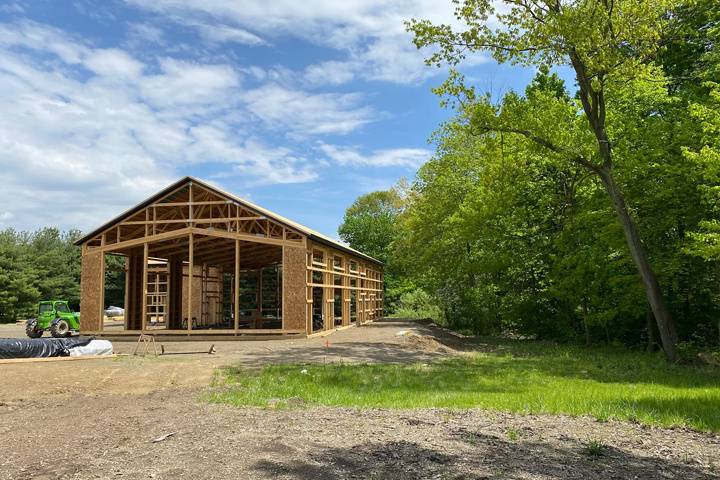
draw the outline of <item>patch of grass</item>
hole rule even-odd
[[[215,383],[217,387],[208,399],[214,402],[267,407],[270,399],[295,399],[298,405],[322,405],[367,408],[417,408],[434,407],[454,409],[482,408],[522,413],[543,413],[593,416],[600,421],[621,420],[669,427],[685,426],[704,431],[720,431],[720,368],[667,365],[659,356],[617,349],[586,348],[537,342],[503,341],[478,346],[478,352],[430,364],[384,364],[274,365],[255,370],[236,368],[224,369]]]
[[[516,442],[517,441],[519,437],[519,433],[514,429],[509,429],[507,432],[508,440],[512,442]]]
[[[606,447],[602,441],[596,439],[592,439],[584,443],[582,451],[585,455],[593,457],[600,457],[604,455]]]

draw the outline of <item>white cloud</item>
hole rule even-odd
[[[78,40],[69,38],[65,33],[58,29],[28,21],[24,21],[16,25],[6,24],[0,26],[0,47],[20,47],[46,51],[58,56],[64,62],[68,64],[75,64],[80,63],[82,56],[87,53],[87,48]]]
[[[421,55],[408,43],[398,11],[412,10],[410,1],[384,8],[374,1],[325,4],[315,0],[303,3],[249,2],[241,5],[212,0],[157,0],[157,12],[184,17],[177,22],[194,27],[206,41],[202,50],[184,50],[147,19],[128,25],[126,40],[114,48],[98,48],[92,42],[47,25],[26,21],[0,25],[0,146],[0,225],[12,220],[19,229],[51,224],[89,228],[177,178],[180,173],[201,166],[218,179],[240,179],[245,186],[315,181],[332,164],[379,167],[398,166],[416,168],[431,155],[425,149],[385,149],[364,153],[361,147],[345,147],[315,142],[327,135],[348,135],[387,115],[367,105],[363,94],[317,91],[319,85],[341,85],[355,78],[409,83],[425,77]],[[212,44],[232,42],[247,45],[269,45],[273,38],[287,33],[346,53],[345,57],[294,70],[282,65],[261,68],[250,64],[239,65],[231,54],[215,54]],[[161,55],[145,45],[164,45]],[[212,31],[208,25],[215,18],[223,18]]]
[[[247,30],[226,25],[215,25],[200,23],[192,23],[188,25],[195,27],[199,32],[203,38],[212,43],[225,43],[230,42],[253,46],[262,45],[266,43],[263,39]]]
[[[450,1],[432,0],[398,0],[391,2],[384,0],[304,0],[245,0],[241,2],[230,2],[223,0],[125,0],[133,5],[175,20],[185,25],[197,25],[202,35],[210,22],[218,33],[226,29],[241,29],[254,36],[258,34],[265,38],[290,36],[345,53],[347,59],[324,62],[308,67],[305,73],[307,81],[312,84],[338,84],[347,82],[356,77],[405,84],[418,82],[439,72],[424,65],[424,52],[418,52],[411,42],[411,35],[406,32],[403,22],[412,18],[429,19],[434,22],[458,25],[453,13],[454,6]],[[198,17],[212,19],[203,23],[196,22]],[[477,56],[475,62],[483,61],[485,57]]]
[[[155,44],[160,45],[165,43],[165,38],[163,30],[156,26],[146,23],[132,23],[128,25],[128,44],[137,48],[147,48],[148,44]]]
[[[236,89],[240,86],[240,76],[230,65],[214,65],[202,64],[168,58],[160,60],[160,68],[162,73],[145,77],[141,82],[141,90],[143,95],[153,105],[159,107],[166,107],[174,105],[187,105],[198,104],[202,106],[227,106],[237,95]]]
[[[305,80],[312,84],[325,84],[336,85],[345,83],[350,81],[354,78],[358,65],[352,62],[328,61],[307,66],[304,73]]]
[[[297,90],[292,90],[276,84],[269,84],[248,92],[244,97],[248,110],[272,128],[285,129],[298,136],[325,134],[347,134],[376,119],[377,115],[370,107],[358,106],[361,97],[356,94],[311,94]]]
[[[92,51],[84,58],[84,65],[98,75],[112,77],[131,78],[129,79],[137,78],[142,72],[144,65],[122,50],[114,49],[99,49]]]
[[[9,223],[8,221],[13,220],[14,216],[11,212],[7,211],[3,212],[0,212],[0,227],[3,227]]]
[[[213,164],[250,182],[271,183],[305,182],[315,178],[307,160],[285,147],[267,146],[245,127],[252,114],[246,110],[240,89],[242,76],[230,65],[201,63],[164,58],[152,66],[140,62],[127,52],[117,49],[97,49],[49,27],[28,23],[19,25],[0,25],[0,100],[4,108],[0,110],[0,199],[4,219],[14,218],[19,229],[51,224],[89,228],[179,177],[178,170],[192,164]],[[330,105],[330,99],[322,97],[320,104],[342,117],[342,107]],[[305,103],[312,102],[312,95],[297,94]],[[271,109],[264,114],[270,121],[274,118]]]
[[[16,2],[12,2],[5,5],[0,6],[0,12],[15,13],[22,13],[25,11],[23,6],[20,3]]]
[[[344,147],[321,143],[318,148],[328,157],[332,160],[341,165],[352,166],[368,166],[381,167],[400,166],[413,168],[417,168],[428,160],[433,153],[427,149],[409,148],[381,149],[367,155],[360,153],[356,147]]]

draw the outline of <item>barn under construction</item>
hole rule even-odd
[[[89,335],[136,335],[140,333],[175,335],[216,335],[239,336],[265,334],[309,335],[370,321],[383,315],[383,270],[379,261],[314,231],[194,178],[186,176],[77,241],[82,250],[81,307],[81,333]],[[108,255],[124,256],[124,323],[117,328],[106,328],[104,319],[106,263]]]

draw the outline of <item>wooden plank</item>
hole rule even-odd
[[[189,226],[181,229],[165,232],[150,236],[124,241],[119,243],[106,245],[105,247],[91,247],[89,251],[99,251],[108,252],[127,249],[128,248],[141,245],[146,242],[151,243],[187,236],[192,230]]]
[[[147,305],[148,285],[147,280],[148,270],[148,260],[149,244],[145,242],[143,250],[142,280],[142,295],[141,304],[142,306],[141,329],[144,330],[146,329],[147,316]]]
[[[268,244],[281,246],[286,245],[297,247],[299,243],[290,241],[283,241],[283,240],[248,234],[228,232],[217,230],[209,230],[198,228],[192,228],[193,234],[217,237],[243,240],[251,242]]]
[[[205,329],[201,330],[195,329],[190,333],[185,329],[167,329],[159,328],[157,329],[149,329],[144,332],[140,330],[124,330],[112,331],[108,330],[102,331],[90,331],[86,332],[87,335],[104,336],[137,336],[142,333],[157,335],[184,335],[182,336],[221,335],[234,336],[236,333],[234,329]],[[289,334],[304,334],[306,329],[285,329],[281,328],[275,329],[246,329],[239,329],[237,335],[252,334],[276,334],[280,335]]]
[[[156,203],[151,206],[155,207],[180,207],[189,206],[191,202],[167,202],[165,203]],[[234,203],[230,200],[219,200],[217,201],[194,201],[192,205],[218,205],[230,204]]]
[[[193,233],[189,233],[188,252],[188,260],[189,262],[188,271],[187,310],[187,334],[191,333],[192,329],[193,308],[193,304],[192,300],[193,296],[193,288],[194,268],[194,253],[193,249],[194,239]]]
[[[317,333],[308,334],[307,337],[309,340],[310,338],[323,337],[332,334],[336,332],[357,326],[357,324],[350,324],[350,325],[331,328],[332,329],[316,332]]]
[[[193,200],[194,202],[193,191],[193,182],[189,182],[189,197],[188,195],[189,201],[189,220],[188,225],[189,227],[193,227],[194,212]]]
[[[125,275],[124,301],[123,308],[125,312],[124,317],[124,328],[127,329],[128,327],[129,297],[130,283],[129,279],[129,275],[130,269],[129,264],[130,258],[126,256],[124,260],[125,266]]]
[[[13,364],[30,363],[53,362],[64,361],[87,360],[92,360],[112,358],[118,357],[115,353],[110,355],[79,356],[75,357],[70,356],[60,357],[51,357],[29,358],[4,359],[0,359],[0,364]]]
[[[147,220],[127,221],[122,223],[122,225],[142,225],[149,226],[147,225],[168,224],[187,223],[188,219],[169,219],[151,220]],[[263,217],[242,217],[238,219],[229,217],[222,217],[218,218],[195,218],[193,221],[194,224],[217,223],[226,223],[238,220],[259,220]]]
[[[240,275],[240,241],[236,239],[235,244],[235,259],[234,282],[233,294],[234,296],[233,300],[234,310],[234,330],[237,334],[239,327],[239,289],[240,281],[239,283]]]

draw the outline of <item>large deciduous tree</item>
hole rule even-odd
[[[397,218],[404,206],[404,201],[401,189],[395,187],[388,190],[375,191],[358,197],[355,201],[346,211],[343,221],[338,230],[340,237],[351,246],[383,262],[387,262],[388,258],[389,248],[397,231],[396,224]]]
[[[365,253],[385,263],[384,276],[386,292],[385,297],[385,307],[390,313],[394,310],[401,295],[407,291],[413,288],[401,273],[399,265],[391,257],[391,248],[399,232],[398,225],[398,218],[405,207],[407,185],[404,179],[395,186],[387,190],[377,191],[362,195],[346,210],[343,221],[338,230],[339,236],[352,247]]]
[[[524,137],[546,152],[584,169],[600,181],[608,196],[622,229],[627,246],[641,279],[647,299],[655,318],[666,357],[671,361],[677,360],[677,331],[642,239],[614,170],[617,153],[615,146],[624,131],[622,117],[612,109],[611,99],[630,84],[651,87],[653,83],[660,85],[665,81],[662,71],[652,63],[673,25],[671,12],[679,3],[674,0],[506,0],[500,2],[487,0],[457,0],[456,17],[466,25],[461,32],[448,25],[436,25],[426,20],[411,20],[407,25],[418,47],[434,47],[427,63],[458,65],[470,54],[488,51],[498,62],[542,66],[568,66],[574,71],[579,90],[576,112],[566,102],[555,101],[548,95],[535,104],[544,106],[529,116],[519,110],[528,107],[526,103],[505,101],[501,109],[492,105],[487,97],[476,98],[473,90],[465,86],[461,76],[453,74],[440,92],[464,96],[460,104],[472,128],[480,136],[513,135]],[[577,113],[585,117],[582,124],[576,121]]]

